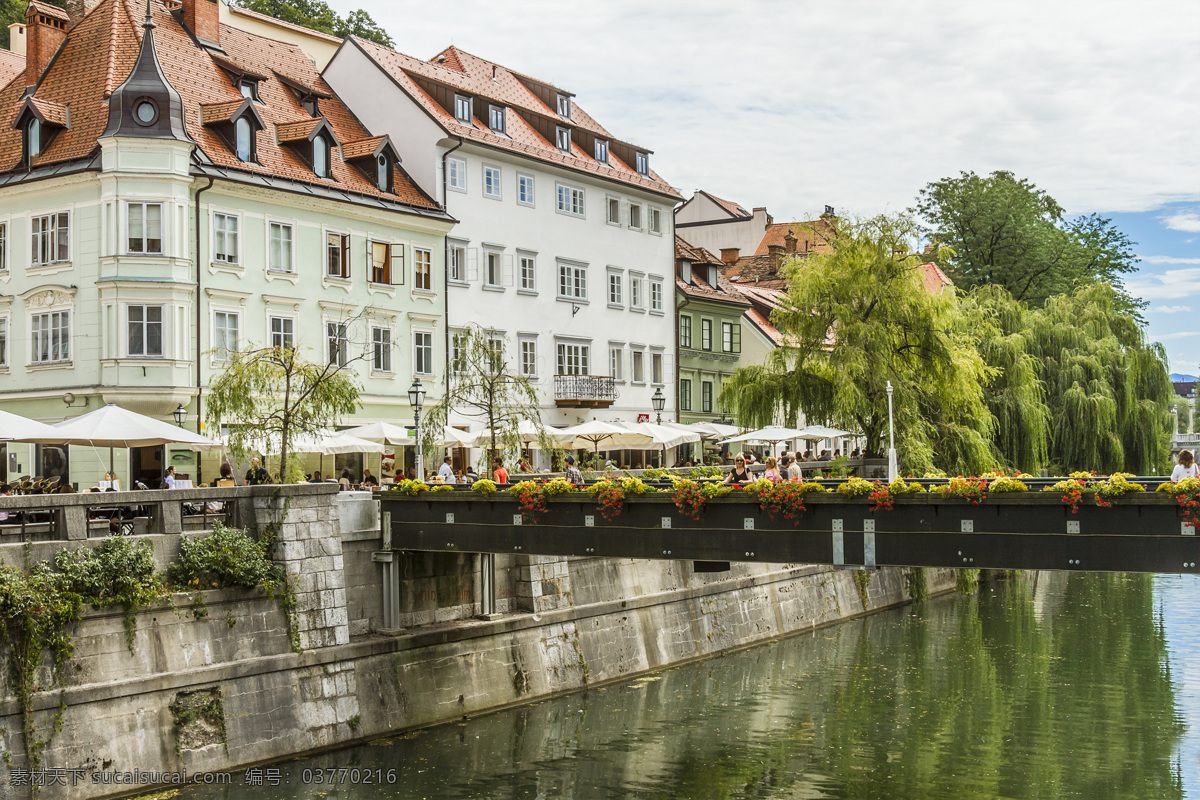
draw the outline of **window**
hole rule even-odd
[[[372,327],[372,369],[377,372],[392,373],[391,330],[388,328]]]
[[[347,279],[351,276],[349,253],[349,234],[327,233],[326,252],[325,256],[326,264],[326,276],[332,278]]]
[[[492,369],[497,372],[503,370],[505,362],[505,341],[503,336],[495,335],[489,335],[486,341],[489,363]]]
[[[448,188],[457,191],[463,192],[467,191],[466,161],[462,159],[451,157],[447,159],[447,178]]]
[[[629,209],[629,225],[630,229],[641,230],[641,206],[637,204],[630,204]]]
[[[328,321],[326,325],[327,351],[327,363],[335,364],[339,367],[344,367],[348,363],[349,345],[348,327],[346,323]]]
[[[317,117],[319,113],[318,108],[318,98],[314,96],[308,96],[301,100],[301,104],[306,113],[307,113],[312,117]]]
[[[247,162],[254,160],[254,148],[255,140],[254,131],[250,121],[246,115],[242,115],[234,122],[235,140],[235,154],[240,161]]]
[[[661,209],[651,206],[648,210],[648,230],[654,234],[662,234],[661,219]]]
[[[380,154],[376,160],[376,182],[379,189],[384,192],[390,192],[392,188],[392,171],[389,158],[385,155]]]
[[[390,253],[391,246],[387,243],[372,241],[368,244],[370,248],[370,282],[376,284],[391,284]]]
[[[506,129],[505,124],[505,110],[502,106],[490,105],[489,112],[489,126],[494,132],[504,133]]]
[[[648,163],[648,153],[638,152],[636,155],[636,171],[642,175],[648,175],[649,170]]]
[[[0,222],[0,272],[8,270],[7,251],[7,223]]]
[[[692,320],[690,316],[684,315],[680,315],[679,321],[680,341],[680,347],[692,348]]]
[[[617,381],[623,381],[623,347],[619,346],[612,346],[610,349],[610,374],[613,379]]]
[[[644,310],[644,300],[643,289],[644,281],[642,277],[630,274],[630,310]]]
[[[424,331],[414,331],[414,374],[428,376],[433,375],[433,333]]]
[[[559,262],[559,298],[575,300],[587,300],[587,275],[586,266],[582,266]]]
[[[238,88],[243,97],[250,99],[257,99],[257,90],[256,81],[244,79],[239,82]]]
[[[712,395],[713,385],[711,381],[702,381],[701,392],[701,411],[704,413],[711,413],[713,410]]]
[[[608,276],[608,303],[610,306],[623,307],[623,277],[620,273],[614,272],[610,272]]]
[[[483,165],[483,192],[485,197],[496,199],[501,199],[501,171],[499,167]]]
[[[323,178],[329,177],[330,163],[330,148],[328,140],[322,135],[317,135],[313,141],[313,170],[316,175]]]
[[[271,221],[269,225],[269,242],[268,269],[272,271],[289,273],[294,272],[293,225]]]
[[[450,261],[449,268],[449,280],[454,281],[466,282],[466,249],[464,245],[456,243],[451,243],[448,248]]]
[[[432,259],[431,250],[419,248],[414,248],[414,269],[415,281],[414,288],[428,291],[432,291]]]
[[[645,383],[644,366],[644,359],[645,353],[641,350],[632,350],[632,379],[633,383]]]
[[[26,165],[31,164],[34,158],[40,154],[41,146],[41,122],[35,117],[30,119],[26,131],[25,151],[26,155]]]
[[[740,353],[740,325],[728,322],[722,322],[722,346],[723,352],[730,353]]]
[[[485,251],[486,265],[486,269],[485,282],[487,286],[498,287],[502,285],[503,276],[502,253],[495,251]]]
[[[652,379],[655,384],[663,384],[663,353],[651,353],[652,373]]]
[[[70,343],[70,311],[57,311],[32,315],[30,319],[31,343],[31,364],[52,363],[69,361],[71,356]]]
[[[570,118],[570,109],[571,103],[568,95],[558,94],[557,97],[557,113],[562,117],[568,119]]]
[[[690,411],[692,407],[692,381],[689,379],[680,379],[680,409],[686,411]]]
[[[465,372],[467,363],[466,344],[469,335],[463,331],[460,330],[451,332],[451,358],[449,367],[452,374],[460,375]]]
[[[701,319],[701,349],[705,351],[712,351],[712,321],[708,319]]]
[[[163,250],[162,245],[162,203],[136,203],[132,202],[127,204],[128,224],[127,248],[129,253],[161,254]]]
[[[589,344],[563,343],[559,342],[557,346],[557,374],[564,375],[589,375]]]
[[[213,348],[216,352],[215,358],[222,361],[227,359],[229,353],[238,351],[238,347],[240,328],[240,316],[239,312],[223,311],[214,311],[213,324]]]
[[[520,360],[520,374],[526,378],[537,379],[537,357],[536,340],[530,339],[522,339],[519,343],[520,350],[519,354]]]
[[[69,212],[59,212],[51,214],[31,217],[31,262],[34,267],[69,261]]]
[[[236,215],[214,212],[213,217],[214,238],[213,247],[213,261],[234,264],[239,263],[239,219]]]
[[[271,316],[269,320],[271,346],[277,348],[294,349],[295,344],[294,337],[294,320],[289,317]]]
[[[570,152],[571,148],[571,129],[557,125],[556,130],[556,144],[557,148],[564,152]]]
[[[663,313],[663,285],[661,280],[653,279],[650,282],[650,311],[656,313]]]
[[[128,335],[128,356],[159,357],[163,355],[163,307],[155,305],[129,305],[127,309]]]
[[[620,215],[620,200],[617,198],[609,197],[606,202],[607,214],[607,223],[619,226],[621,224]]]
[[[609,143],[607,140],[596,138],[594,149],[595,158],[598,162],[607,163],[608,161]]]
[[[517,197],[517,201],[519,205],[533,206],[535,203],[535,180],[533,175],[521,173],[517,173],[517,186],[518,192]]]
[[[536,291],[536,263],[534,255],[519,254],[519,287],[521,291],[532,292]]]
[[[579,217],[584,217],[585,204],[584,190],[562,184],[557,184],[557,211]]]
[[[8,366],[7,354],[8,334],[8,318],[0,317],[0,368]]]
[[[465,95],[455,94],[454,100],[455,118],[459,121],[468,125],[472,124],[473,115],[472,106],[472,98]]]

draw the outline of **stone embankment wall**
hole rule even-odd
[[[807,565],[734,564],[726,573],[696,573],[691,562],[585,558],[497,557],[498,619],[468,618],[478,611],[478,556],[400,553],[403,632],[380,634],[380,566],[371,557],[382,545],[371,498],[331,494],[325,486],[237,489],[230,514],[241,524],[279,522],[279,552],[297,588],[297,622],[303,653],[291,652],[285,616],[276,601],[250,592],[204,592],[208,617],[194,619],[189,595],[138,613],[134,654],[127,649],[121,610],[89,611],[74,632],[76,648],[61,689],[36,695],[35,723],[43,736],[59,717],[62,728],[41,753],[44,769],[82,770],[77,784],[43,789],[43,796],[87,799],[148,791],[149,786],[103,783],[111,772],[225,771],[256,764],[580,689],[825,625],[907,601],[900,572],[884,570],[872,574],[865,608],[852,572]],[[11,756],[8,778],[24,766],[18,705],[11,697],[0,703],[0,747]],[[164,565],[178,548],[179,534],[147,534]],[[931,592],[953,589],[954,571],[929,570]],[[0,778],[0,797],[27,797],[29,790]],[[18,544],[0,544],[0,561],[19,564]]]

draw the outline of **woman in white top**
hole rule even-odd
[[[1191,451],[1185,449],[1180,452],[1177,460],[1177,464],[1174,468],[1171,477],[1171,482],[1178,482],[1185,478],[1200,478],[1200,467],[1195,463],[1193,455]]]

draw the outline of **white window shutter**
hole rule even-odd
[[[501,264],[501,285],[508,287],[514,286],[514,264],[512,254],[506,253],[502,255]]]
[[[390,276],[393,285],[404,285],[406,282],[406,246],[402,243],[389,244]]]
[[[467,248],[466,280],[469,282],[475,282],[479,280],[479,252],[478,248]]]

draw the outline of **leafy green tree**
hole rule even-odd
[[[295,435],[333,428],[343,415],[353,413],[359,406],[360,389],[351,371],[352,358],[341,365],[336,358],[321,363],[307,360],[295,348],[267,347],[223,354],[228,360],[222,373],[214,380],[206,398],[206,422],[211,430],[219,430],[222,423],[229,426],[227,445],[235,457],[242,458],[263,440],[280,446],[279,476],[286,482],[294,476],[289,473],[289,454]]]
[[[1034,307],[1043,305],[1049,297],[1070,292],[1090,283],[1108,282],[1116,288],[1122,307],[1135,312],[1144,305],[1124,292],[1120,276],[1136,270],[1137,259],[1132,250],[1134,243],[1107,219],[1092,215],[1066,220],[1063,209],[1046,191],[1008,171],[997,171],[984,178],[972,172],[930,183],[919,193],[916,210],[930,224],[932,239],[946,246],[939,262],[952,276],[960,289],[969,290],[984,284],[1001,285],[1017,299]]]
[[[475,325],[469,325],[454,333],[454,354],[451,360],[449,381],[446,393],[427,413],[422,444],[426,453],[435,452],[442,431],[449,421],[452,412],[480,421],[490,433],[485,462],[490,464],[492,458],[502,453],[514,457],[520,453],[523,443],[520,427],[523,421],[533,428],[543,452],[556,452],[558,447],[542,423],[537,391],[526,377],[513,371],[501,348],[501,340],[494,338],[494,332]]]
[[[345,18],[340,17],[324,0],[238,0],[238,4],[245,8],[289,22],[343,38],[352,34],[392,48],[394,42],[385,29],[378,25],[366,11],[360,9],[349,12]]]
[[[912,218],[882,216],[859,222],[843,222],[828,251],[784,267],[791,287],[786,301],[771,317],[785,339],[764,365],[739,369],[724,386],[720,400],[732,406],[740,423],[755,426],[771,423],[779,415],[793,425],[800,410],[810,418],[827,419],[864,435],[867,455],[876,458],[885,450],[888,427],[887,383],[894,385],[897,444],[905,470],[915,472],[929,468],[935,461],[944,469],[970,473],[989,469],[995,462],[989,439],[995,422],[983,399],[983,387],[996,373],[983,362],[976,348],[976,336],[953,292],[929,293],[923,288],[921,259],[908,254],[918,231]]]

